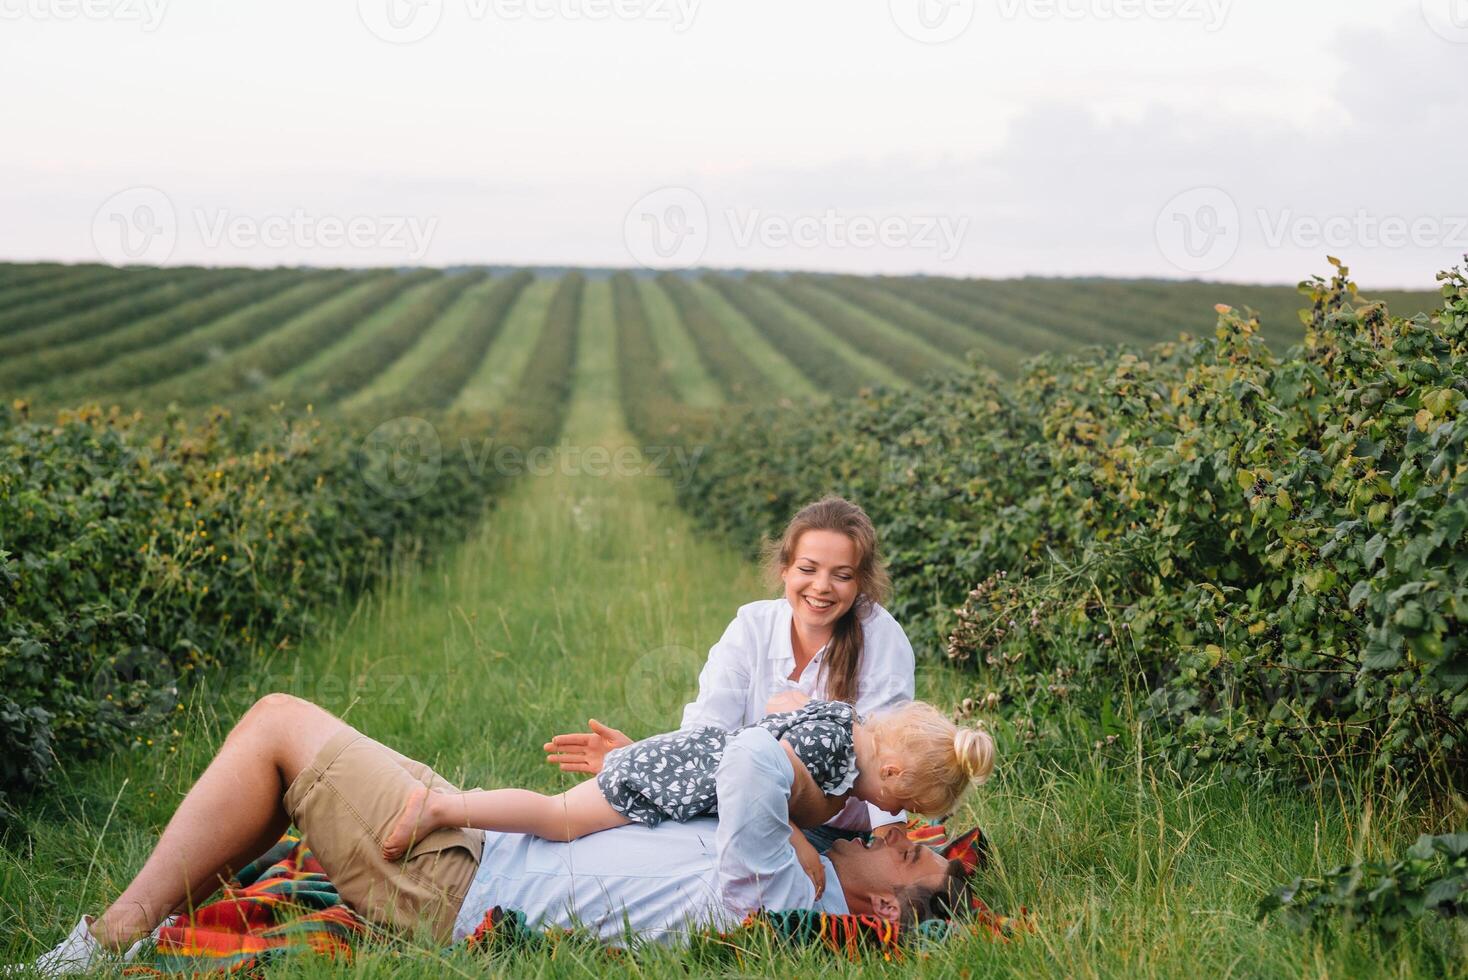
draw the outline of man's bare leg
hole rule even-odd
[[[350,726],[320,707],[286,694],[268,694],[255,703],[230,732],[219,752],[182,801],[141,870],[115,902],[91,926],[92,935],[104,945],[119,951],[147,934],[175,910],[203,901],[229,876],[272,846],[290,823],[282,802],[286,790],[331,737]]]

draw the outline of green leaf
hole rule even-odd
[[[1376,534],[1365,543],[1363,555],[1365,566],[1368,571],[1372,569],[1385,551],[1388,540],[1381,534]]]

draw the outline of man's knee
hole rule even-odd
[[[280,722],[286,718],[299,713],[311,704],[291,694],[280,692],[273,692],[259,697],[241,719],[239,724],[267,725]]]

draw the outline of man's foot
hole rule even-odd
[[[100,966],[111,954],[90,932],[91,916],[83,916],[65,940],[30,964],[3,967],[4,975],[28,975],[46,977],[56,977],[88,972]]]
[[[425,805],[429,792],[427,788],[419,786],[410,792],[402,812],[396,823],[383,842],[382,851],[384,858],[391,861],[401,858],[415,841],[437,827],[430,826],[427,817],[429,807]]]

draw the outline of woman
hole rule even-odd
[[[801,509],[765,552],[765,567],[772,581],[782,585],[783,596],[744,604],[712,650],[700,675],[698,696],[684,710],[681,727],[714,726],[731,730],[757,721],[769,711],[791,710],[816,697],[852,703],[862,717],[914,698],[914,656],[903,629],[880,604],[891,589],[872,522],[860,507],[840,497],[828,496]],[[592,720],[590,733],[557,736],[546,747],[549,761],[570,772],[598,772],[605,752],[631,742],[624,734]],[[838,837],[871,831],[886,834],[901,828],[904,819],[854,800],[812,838],[822,849]]]

